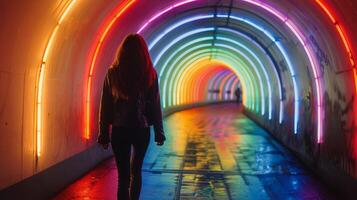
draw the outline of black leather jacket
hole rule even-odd
[[[109,132],[109,125],[121,127],[148,127],[153,124],[154,128],[155,136],[155,141],[157,141],[159,137],[165,138],[164,133],[162,122],[162,114],[160,100],[160,96],[158,84],[157,73],[153,86],[144,94],[140,94],[137,99],[129,100],[125,100],[121,99],[115,100],[112,94],[111,81],[111,77],[116,74],[113,73],[115,69],[109,68],[105,77],[103,87],[100,105],[99,120],[99,130],[98,143],[105,144],[110,143]]]

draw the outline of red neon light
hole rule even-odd
[[[119,18],[136,0],[128,0],[124,5],[120,5],[118,9],[116,9],[114,17],[112,17],[109,21],[109,23],[103,23],[107,25],[102,26],[105,27],[101,34],[98,35],[100,35],[99,39],[95,43],[96,45],[95,50],[90,62],[89,74],[88,75],[86,92],[85,111],[85,128],[84,132],[85,132],[84,138],[86,139],[90,139],[90,130],[91,126],[90,122],[91,118],[91,100],[90,102],[91,96],[91,92],[92,78],[95,64],[97,60],[97,57],[100,51],[102,44],[106,37],[108,33],[114,24]],[[118,12],[117,10],[121,10]]]
[[[355,86],[355,90],[357,94],[357,77],[354,58],[352,51],[351,44],[350,46],[349,40],[346,33],[341,25],[336,19],[333,15],[331,11],[332,9],[329,8],[326,3],[325,3],[320,0],[315,0],[332,22],[334,25],[341,39],[349,57],[350,64],[352,65],[354,74]]]
[[[316,0],[316,1],[328,16],[332,22],[332,23],[336,24],[334,23],[338,23],[337,22],[334,17],[331,13],[330,10],[326,7],[327,6],[323,4],[320,0]]]

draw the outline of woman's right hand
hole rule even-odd
[[[155,142],[156,142],[158,146],[162,146],[163,145],[165,140],[166,140],[166,138],[164,134],[155,134]]]

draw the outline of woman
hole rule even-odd
[[[110,142],[115,156],[118,172],[118,188],[117,197],[121,200],[132,199],[130,200],[139,199],[141,187],[141,171],[144,158],[150,139],[150,125],[154,125],[155,141],[160,146],[164,144],[165,139],[162,122],[162,116],[157,74],[153,66],[146,43],[140,35],[136,34],[131,34],[126,37],[118,49],[115,60],[105,77],[100,106],[100,111],[99,124],[100,132],[98,138],[98,142],[102,145],[105,150]],[[109,126],[112,125],[112,134],[110,139],[109,135]]]

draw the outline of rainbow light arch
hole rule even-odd
[[[58,30],[57,24],[48,40],[43,56],[42,63],[39,68],[38,78],[36,84],[36,115],[36,139],[37,143],[36,147],[37,157],[41,156],[41,143],[40,141],[43,133],[42,126],[42,110],[43,87],[45,76],[46,62],[48,55],[49,55]],[[325,15],[330,19],[333,25],[334,25],[343,45],[344,45],[351,65],[352,66],[355,79],[355,87],[357,92],[357,78],[354,56],[348,36],[338,21],[333,13],[333,9],[330,7],[323,1],[319,0],[315,0],[317,4]],[[88,76],[86,92],[86,101],[85,125],[84,137],[88,140],[90,137],[90,102],[91,92],[90,94],[91,87],[90,80],[90,76]],[[322,125],[323,127],[322,118],[322,109],[321,105],[322,101],[320,101],[319,111],[318,139],[318,143],[323,142],[322,133]],[[253,4],[271,12],[275,12],[276,10],[265,3],[258,1],[243,0],[246,2]],[[118,19],[120,15],[118,15],[105,27],[105,31],[101,32],[100,37],[103,41],[106,38],[107,34]],[[168,12],[179,6],[199,0],[191,0],[189,1],[182,1],[161,12]],[[76,1],[73,0],[65,10],[64,14],[60,17],[60,21],[63,21],[70,11]],[[122,9],[118,12],[122,13],[126,12],[130,6],[136,1],[134,0],[122,2],[126,9]],[[101,48],[99,48],[89,57],[93,62],[90,72],[94,69],[96,57]],[[282,20],[286,20],[283,15],[276,12],[277,17]],[[151,23],[148,21],[141,29],[145,29]],[[160,17],[157,14],[152,20],[152,21]],[[295,26],[289,23],[290,27],[295,30]],[[322,100],[322,95],[318,98]],[[307,50],[308,47],[304,46]],[[320,88],[320,85],[316,86]]]
[[[252,5],[254,5],[268,12],[283,22],[289,29],[293,35],[297,38],[299,42],[302,46],[306,54],[313,72],[314,81],[316,97],[317,117],[317,143],[322,143],[322,126],[323,122],[322,115],[322,102],[323,98],[321,94],[322,92],[322,82],[321,80],[319,66],[313,51],[312,49],[306,41],[305,37],[302,33],[297,27],[290,19],[274,8],[262,2],[254,0],[241,0]],[[294,133],[297,133],[298,122],[298,118],[299,102],[297,89],[296,76],[291,65],[287,59],[289,68],[291,72],[291,76],[293,80],[294,88],[295,104]],[[140,33],[153,21],[172,9],[166,9],[156,14],[150,19],[140,28],[138,32]],[[234,17],[230,16],[231,18],[245,22],[265,33],[265,30],[260,28],[247,20],[242,18]],[[283,54],[286,54],[283,48],[281,48],[278,40],[275,43]],[[192,2],[194,1],[182,1],[181,5]],[[219,14],[215,16],[222,17],[227,17],[229,16],[219,15]],[[274,38],[271,39],[274,41]]]
[[[64,10],[58,21],[49,38],[42,57],[42,62],[38,70],[38,77],[36,81],[36,103],[35,107],[36,115],[35,121],[36,143],[36,153],[37,159],[41,154],[41,138],[43,133],[42,124],[43,119],[42,115],[43,109],[43,85],[44,83],[47,59],[50,53],[60,26],[68,14],[74,6],[76,0],[72,0]],[[315,0],[317,6],[321,8],[321,10],[325,15],[331,21],[337,32],[341,41],[344,46],[351,65],[353,70],[355,83],[355,88],[357,93],[357,76],[356,67],[354,59],[354,55],[349,38],[343,27],[335,15],[333,10],[325,1],[319,0]],[[110,23],[103,23],[105,28],[101,28],[99,39],[102,41],[107,37],[107,34],[122,14],[128,11],[130,6],[134,4],[135,0],[129,0],[131,1],[120,2],[120,5],[123,5],[111,19]],[[84,138],[89,139],[90,137],[90,114],[91,100],[90,102],[91,94],[91,77],[94,74],[89,74],[87,82],[86,93],[85,111]],[[199,0],[187,0],[175,4],[166,9],[161,11],[142,26],[139,32],[148,27],[151,22],[159,18],[162,13],[168,12],[179,6],[197,1]],[[278,18],[285,21],[287,19],[275,9],[266,4],[261,1],[251,0],[242,0],[244,1],[260,7],[271,12],[275,12]],[[92,63],[89,71],[93,71],[94,69],[98,53],[102,49],[98,48],[95,48],[95,52],[92,52],[89,56],[90,63]],[[322,143],[322,123],[319,123],[318,143]],[[296,27],[290,24],[289,26],[295,29]],[[320,122],[322,117],[320,111]]]
[[[200,19],[208,18],[209,17],[213,15],[208,15],[206,16],[195,16],[190,19],[185,19],[177,23],[173,25],[169,26],[171,27],[166,29],[167,30],[162,31],[163,32],[166,34],[170,31],[166,31],[168,30],[172,30],[171,31],[174,29],[173,27],[177,28],[178,26],[176,24],[183,25],[182,21],[186,22],[193,21]],[[280,124],[282,120],[282,107],[280,104],[280,111],[279,118]],[[269,119],[271,119],[271,94],[269,96],[270,103],[269,114]],[[237,45],[237,43],[236,41],[235,43],[232,39],[220,38],[221,39],[231,41]],[[280,102],[281,100],[281,85],[279,80]],[[261,68],[263,69],[265,77],[266,77],[267,80],[267,74],[264,68],[262,66]],[[157,37],[154,39],[154,43],[156,44],[158,40]],[[252,58],[256,60],[259,62],[260,60],[253,56],[255,58]],[[276,70],[275,68],[275,76],[278,77]],[[158,38],[162,38],[163,37],[161,33]],[[271,93],[271,91],[270,87],[268,87],[269,91],[269,93]],[[160,74],[162,74],[163,70],[162,71],[161,69]],[[153,46],[154,45],[150,45],[151,49]],[[246,51],[249,48],[245,48]],[[242,46],[243,45],[239,44],[238,45]],[[161,53],[159,57],[163,56],[161,55]],[[251,55],[254,55],[252,52]],[[267,82],[268,84],[269,86],[269,82]],[[172,56],[173,54],[169,55]],[[166,65],[165,63],[164,68]],[[165,83],[162,84],[166,85]],[[157,62],[154,63],[157,64]],[[260,65],[262,65],[261,62]],[[249,60],[248,58],[247,60]],[[166,50],[166,47],[165,48]],[[165,103],[164,104],[165,106]]]

